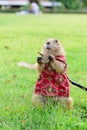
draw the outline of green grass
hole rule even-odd
[[[30,15],[22,16],[18,16],[14,14],[0,14],[0,130],[87,130],[87,92],[84,91],[76,87],[71,85],[71,94],[74,99],[74,109],[71,111],[67,111],[63,110],[60,106],[54,106],[53,104],[43,110],[37,109],[32,105],[31,98],[38,75],[34,70],[28,70],[24,68],[22,69],[17,66],[17,62],[21,61],[25,61],[30,63],[34,63],[38,54],[37,52],[41,50],[41,47],[46,40],[50,37],[59,39],[63,45],[66,51],[66,54],[68,66],[68,74],[70,78],[86,86],[87,86],[87,60],[86,62],[87,56],[87,15],[74,15],[52,14],[46,15],[48,14],[43,14],[39,16]]]

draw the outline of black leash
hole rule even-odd
[[[75,82],[68,78],[71,84],[80,88],[86,91],[87,91],[87,88]]]

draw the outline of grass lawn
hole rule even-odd
[[[0,14],[0,130],[87,130],[87,92],[84,91],[76,87],[71,85],[71,94],[74,99],[74,109],[71,111],[66,111],[59,106],[53,106],[53,104],[48,107],[46,105],[45,110],[37,109],[32,105],[31,98],[38,75],[34,70],[30,70],[23,68],[19,68],[16,63],[20,61],[25,61],[30,63],[34,63],[38,54],[37,52],[41,50],[41,47],[46,40],[51,37],[54,38],[58,38],[61,42],[66,50],[66,54],[68,66],[68,74],[70,78],[77,82],[87,86],[87,60],[86,62],[87,56],[87,15],[61,14],[43,14],[39,16],[30,15],[22,16],[18,16],[14,14]]]

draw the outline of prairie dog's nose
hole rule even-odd
[[[46,44],[48,45],[52,43],[48,42]]]

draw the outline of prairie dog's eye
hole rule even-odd
[[[58,43],[58,40],[55,40],[56,43]]]

